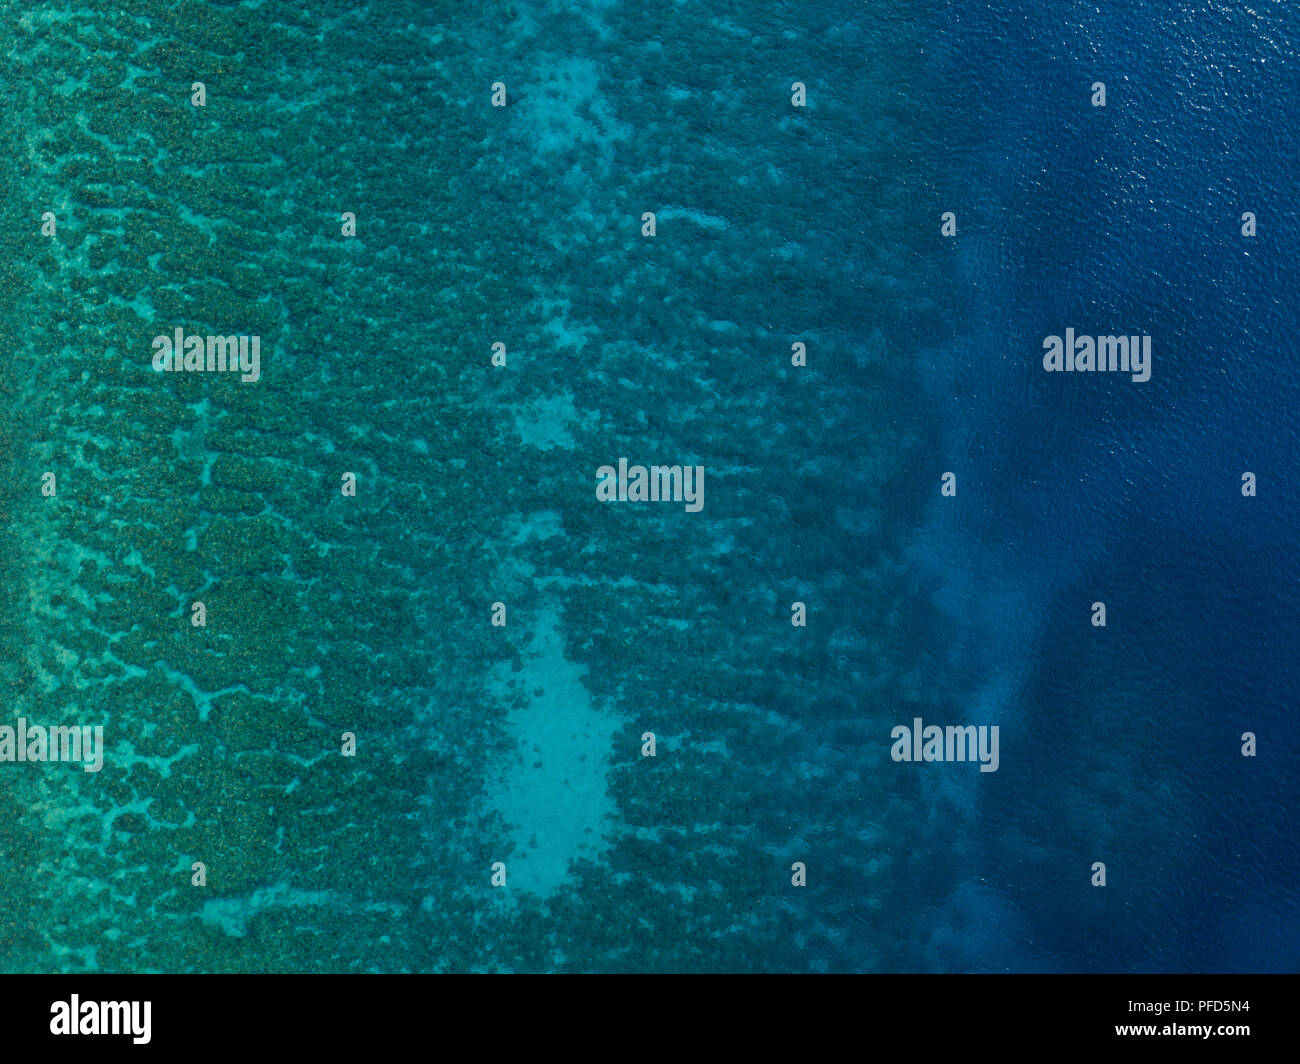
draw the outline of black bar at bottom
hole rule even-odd
[[[10,1051],[214,1051],[277,1047],[336,1058],[348,1053],[425,1046],[433,1055],[548,1051],[619,1056],[632,1050],[694,1055],[712,1045],[735,1052],[757,1041],[768,1055],[791,1048],[810,1054],[942,1049],[1087,1049],[1130,1046],[1135,1052],[1183,1052],[1197,1045],[1237,1056],[1295,1042],[1297,977],[1256,975],[978,976],[434,976],[430,975],[242,976],[0,976],[0,1049]]]

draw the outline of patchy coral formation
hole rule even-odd
[[[396,2],[376,21],[343,4],[288,6],[43,4],[8,27],[6,134],[17,150],[4,199],[6,330],[6,640],[23,651],[5,663],[13,712],[105,727],[108,758],[94,781],[55,768],[4,775],[6,968],[168,971],[870,967],[851,925],[888,905],[907,856],[874,850],[890,815],[869,723],[917,623],[904,572],[888,567],[890,481],[926,429],[900,418],[881,333],[924,312],[884,301],[894,263],[874,241],[902,200],[876,177],[906,116],[884,97],[872,142],[835,137],[859,106],[850,84],[821,94],[814,118],[788,106],[794,69],[825,64],[841,43],[826,24],[793,66],[777,9],[689,14],[665,24],[629,7],[520,14],[501,38],[490,16]],[[613,452],[706,464],[712,488],[706,513],[638,513],[599,507],[591,489],[598,456]],[[175,330],[261,336],[262,379],[152,372],[150,340]],[[790,628],[787,598],[812,602],[811,628]],[[794,859],[818,869],[802,895],[788,886]],[[794,340],[815,351],[806,371],[789,366]],[[515,871],[504,892],[489,883],[494,860]],[[640,237],[642,211],[659,211],[658,237]],[[32,490],[43,470],[57,474],[55,497]],[[31,223],[48,209],[57,221],[52,240]],[[490,108],[489,85],[500,79],[511,102]],[[496,600],[510,607],[505,628],[487,623]],[[645,730],[659,736],[656,758],[640,756]],[[356,733],[357,757],[340,756],[345,731]],[[341,236],[342,212],[356,214],[356,237]]]
[[[7,11],[0,37],[4,162],[0,167],[0,613],[2,720],[104,727],[103,771],[56,764],[0,766],[0,969],[19,971],[824,971],[964,966],[994,934],[1000,885],[979,882],[981,775],[927,777],[889,760],[891,728],[903,721],[971,722],[992,664],[968,646],[970,612],[914,543],[937,499],[949,395],[925,359],[952,344],[957,310],[980,298],[936,232],[957,179],[938,164],[972,142],[932,74],[939,59],[910,4],[853,19],[773,2],[681,5],[665,20],[652,5],[586,2],[500,7],[390,0],[368,6],[83,0]],[[596,469],[619,458],[707,470],[704,508],[599,502]],[[151,340],[181,327],[187,335],[260,337],[260,374],[154,372]],[[1186,793],[1166,775],[1124,787],[1097,769],[1127,824],[1158,806],[1131,840],[1158,840]],[[1120,845],[1082,794],[1090,769],[1046,767],[1069,782],[1049,800],[1085,867],[1098,841]],[[1006,793],[990,800],[987,823],[1054,857],[1021,897],[1047,890],[1076,852],[1032,826]],[[1092,733],[1085,696],[1041,671],[1024,682],[1077,698],[1059,724],[1085,747]],[[1013,763],[1050,723],[1043,717],[1004,726],[1002,760]],[[1084,932],[1111,919],[1094,896],[1079,904]],[[931,530],[956,552],[955,508]],[[1086,658],[1057,620],[1052,645]]]

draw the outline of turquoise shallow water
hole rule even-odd
[[[104,769],[0,764],[0,969],[20,971],[809,971],[1271,966],[1291,947],[1191,948],[1173,930],[1130,944],[1145,912],[1172,908],[1186,925],[1205,923],[1189,895],[1216,890],[1169,856],[1203,828],[1184,749],[1152,747],[1141,723],[1159,698],[1195,698],[1204,688],[1144,674],[1148,643],[1117,659],[1075,642],[1069,596],[1114,579],[1118,606],[1152,620],[1183,592],[1124,562],[1122,522],[1087,539],[1079,513],[1127,514],[1132,498],[1051,493],[1078,472],[1056,453],[1017,464],[1045,433],[1097,429],[1079,398],[1044,396],[1032,369],[1039,322],[1084,321],[1080,296],[1043,261],[1090,262],[1083,237],[1048,236],[1060,212],[1014,220],[1039,180],[1027,156],[1059,115],[1006,79],[974,98],[980,57],[1054,27],[989,8],[963,22],[936,5],[675,4],[670,14],[621,3],[425,5],[384,0],[362,11],[347,4],[9,5],[0,40],[7,162],[0,168],[0,373],[3,718],[104,725]],[[890,728],[915,719],[1003,723],[1005,767],[989,777],[964,764],[925,774],[890,762]],[[704,466],[705,509],[597,502],[595,469],[619,460]],[[174,330],[262,337],[261,380],[151,370],[152,338]],[[1293,927],[1277,823],[1250,840],[1272,874],[1231,871],[1242,888],[1222,921]],[[1121,853],[1116,909],[1081,887],[1097,853]],[[1156,400],[1192,414],[1194,441],[1214,436],[1188,382]],[[1244,728],[1208,699],[1196,736]],[[1102,425],[1144,418],[1109,394],[1096,400]],[[1107,707],[1066,663],[1079,659],[1107,678]],[[1291,437],[1249,455],[1278,477]],[[1279,706],[1294,676],[1261,655]],[[960,469],[958,506],[940,504],[940,474]],[[1245,542],[1277,541],[1273,502]],[[1043,53],[1044,85],[1081,75]],[[960,240],[939,238],[939,215],[957,204]],[[1071,203],[1111,225],[1113,201]]]
[[[9,171],[9,277],[11,485],[10,676],[14,716],[106,725],[107,767],[93,777],[54,766],[4,776],[8,830],[6,967],[27,970],[390,970],[846,966],[879,962],[845,941],[844,914],[888,906],[897,855],[881,852],[846,881],[809,887],[815,919],[788,883],[791,860],[820,846],[847,870],[854,849],[880,834],[887,797],[855,768],[828,781],[819,757],[844,733],[861,730],[861,672],[844,655],[917,623],[902,571],[879,568],[890,525],[872,496],[923,428],[885,412],[891,381],[908,375],[890,359],[882,321],[867,338],[835,322],[838,306],[875,300],[891,285],[865,227],[840,232],[842,212],[871,209],[883,233],[900,190],[860,174],[894,151],[906,110],[857,70],[800,114],[788,101],[796,65],[820,69],[847,44],[878,53],[884,42],[825,21],[792,65],[782,9],[684,10],[670,23],[610,5],[461,12],[396,4],[377,12],[193,4],[122,14],[116,7],[42,8],[8,18],[9,131],[20,148]],[[711,490],[704,513],[602,509],[591,496],[594,468],[618,457],[706,465]],[[262,379],[151,372],[151,337],[185,330],[262,336]],[[851,128],[866,90],[881,98],[874,136],[827,162],[826,144]],[[830,643],[789,627],[787,599],[807,598]],[[862,474],[846,480],[813,441],[863,450]],[[57,497],[32,496],[32,469],[58,472]],[[834,595],[846,578],[871,580],[870,602]],[[58,218],[55,240],[25,224],[48,207]],[[812,349],[814,369],[788,366],[795,339]],[[834,483],[837,506],[823,513],[810,500]],[[658,212],[657,237],[639,235],[643,210]],[[509,107],[489,106],[493,81],[506,83]],[[339,756],[342,732],[357,734],[358,757]],[[493,861],[508,867],[507,889],[491,887]],[[192,602],[205,603],[207,627],[188,624]],[[341,236],[341,212],[356,213],[356,238]],[[339,493],[343,472],[358,476],[355,499]],[[508,604],[505,627],[488,623],[495,601]],[[206,83],[206,107],[190,105],[192,82]],[[827,261],[809,229],[843,251]],[[190,884],[193,861],[207,865],[207,886]],[[640,756],[645,731],[657,735],[656,758]]]

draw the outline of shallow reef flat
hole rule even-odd
[[[0,774],[0,968],[24,971],[858,970],[916,965],[917,941],[888,927],[955,883],[964,811],[928,816],[922,788],[885,771],[894,714],[943,717],[962,684],[922,649],[942,636],[905,549],[924,502],[902,477],[937,439],[904,352],[940,346],[948,334],[907,190],[925,169],[911,124],[926,102],[904,22],[858,28],[816,15],[793,44],[782,4],[708,4],[664,21],[636,3],[498,7],[382,2],[365,18],[349,4],[88,3],[7,11],[0,47],[5,162],[0,169],[0,367],[5,711],[48,722],[103,725],[109,751],[99,774],[50,769]],[[711,487],[702,513],[600,505],[592,476],[610,457],[703,464]],[[152,371],[150,340],[174,330],[261,336],[261,379]],[[806,114],[789,107],[789,85],[805,68],[837,74]],[[790,890],[791,862],[817,868],[805,890]],[[811,605],[809,628],[790,628],[794,600]],[[789,365],[794,341],[814,352],[805,371]],[[495,861],[514,870],[504,892],[489,883]],[[500,80],[512,102],[493,110],[488,87]],[[43,470],[57,472],[57,497],[36,490]],[[358,757],[339,757],[341,733],[356,734]],[[655,239],[640,235],[645,210],[659,211]],[[54,240],[38,232],[43,211],[58,219]],[[509,608],[504,628],[488,624],[495,601]],[[645,731],[659,738],[656,758],[640,756]],[[340,236],[342,212],[356,214],[356,237]],[[191,886],[192,862],[207,865],[206,887]]]

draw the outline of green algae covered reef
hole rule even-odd
[[[941,296],[892,297],[902,272],[924,277],[934,264],[903,223],[934,210],[882,175],[919,172],[906,125],[924,89],[906,80],[906,25],[862,31],[827,23],[793,55],[776,5],[713,5],[664,23],[634,4],[538,9],[407,3],[230,4],[82,2],[3,6],[0,52],[5,160],[0,169],[0,558],[1,718],[104,727],[104,767],[0,764],[0,970],[13,971],[869,970],[909,964],[907,936],[881,934],[917,890],[944,883],[961,851],[961,809],[918,818],[919,793],[886,771],[888,722],[944,710],[961,691],[933,681],[947,666],[917,653],[936,625],[901,546],[928,499],[901,477],[934,447],[904,352],[944,342]],[[592,494],[594,468],[619,457],[704,464],[711,480],[706,511],[601,507]],[[261,377],[153,371],[151,341],[174,330],[261,337]],[[804,114],[789,107],[789,84],[846,49],[899,67],[843,69]],[[869,137],[842,136],[863,109],[874,115]],[[814,353],[803,371],[789,365],[794,340]],[[807,602],[812,622],[792,629],[791,602]],[[655,239],[641,237],[642,212],[659,211]],[[810,868],[808,887],[791,889],[794,861]],[[499,80],[510,104],[489,104]]]

